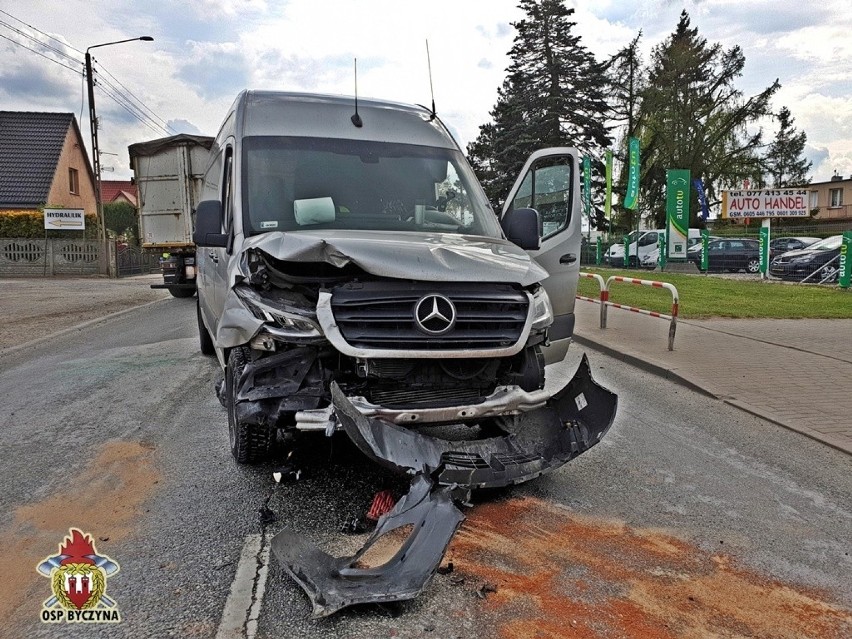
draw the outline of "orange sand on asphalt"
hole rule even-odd
[[[0,620],[37,619],[43,601],[51,596],[49,580],[36,572],[36,565],[46,557],[55,553],[72,526],[92,535],[98,553],[111,556],[110,548],[113,542],[120,541],[133,531],[143,503],[153,494],[159,477],[152,460],[152,446],[135,442],[115,441],[106,443],[79,475],[68,478],[66,489],[43,500],[22,506],[15,510],[13,523],[0,531],[0,575]],[[121,557],[111,557],[121,564]]]
[[[496,617],[500,636],[506,639],[626,637],[632,639],[703,639],[709,637],[760,637],[786,639],[852,637],[852,611],[828,602],[817,592],[774,580],[739,567],[726,555],[709,553],[661,531],[631,528],[618,522],[582,517],[536,499],[526,498],[483,504],[472,510],[449,549],[447,559],[453,561],[457,572],[475,584],[492,583],[498,591],[489,595],[483,606]]]

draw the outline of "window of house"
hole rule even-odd
[[[818,207],[818,191],[809,191],[809,209],[813,209]]]
[[[77,169],[69,168],[69,190],[71,194],[79,194],[79,178]]]
[[[837,188],[839,189],[829,189],[829,207],[839,207],[843,205],[842,197],[843,189]]]

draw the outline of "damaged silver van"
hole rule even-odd
[[[427,485],[470,488],[503,486],[531,479],[558,467],[597,443],[609,428],[616,410],[616,397],[593,381],[585,358],[572,382],[552,395],[544,390],[545,365],[563,360],[573,333],[573,308],[579,269],[580,225],[578,153],[572,148],[545,149],[531,155],[498,218],[458,146],[435,113],[426,108],[383,101],[297,93],[246,91],[239,95],[215,138],[196,216],[194,240],[198,247],[198,321],[201,351],[216,355],[225,372],[220,397],[227,410],[231,452],[240,464],[265,460],[275,442],[302,441],[343,430],[366,455],[389,468],[428,480]],[[327,587],[313,601],[324,615],[352,602],[348,593],[334,603]],[[316,595],[318,577],[290,564],[291,574]],[[407,496],[410,505],[450,499],[433,490],[426,502]],[[280,552],[298,555],[299,540],[289,539]],[[430,543],[443,553],[442,536],[433,532]],[[445,531],[451,537],[460,519]],[[358,601],[376,600],[363,593]]]

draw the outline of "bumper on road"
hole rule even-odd
[[[454,503],[453,495],[467,495],[471,488],[498,487],[527,481],[557,468],[596,445],[612,425],[617,407],[617,396],[594,381],[585,355],[573,379],[539,408],[504,419],[501,434],[481,440],[451,441],[423,434],[360,412],[334,384],[331,389],[335,413],[347,434],[364,454],[387,468],[414,476],[411,488],[390,513],[381,518],[375,532],[353,557],[331,558],[295,532],[284,530],[273,538],[272,549],[283,565],[309,596],[315,616],[326,616],[352,604],[407,600],[416,597],[433,577],[447,546],[464,518]],[[381,566],[364,568],[358,562],[381,537],[403,526],[412,526],[411,532],[393,556]]]

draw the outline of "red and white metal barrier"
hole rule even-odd
[[[607,284],[600,274],[580,272],[579,275],[583,277],[597,280],[600,288],[600,299],[598,300],[592,298],[580,296],[576,296],[576,298],[587,301],[601,304],[600,313],[600,322],[601,328],[606,328],[606,306],[604,303],[608,298]]]
[[[602,275],[581,272],[580,276],[598,280],[600,288],[600,300],[577,295],[577,299],[601,304],[600,323],[600,328],[605,329],[607,325],[607,307],[611,306],[637,313],[670,320],[668,343],[668,350],[673,351],[679,304],[679,295],[675,286],[671,283],[618,276],[611,276],[604,282]],[[672,306],[670,315],[636,307],[610,302],[609,297],[610,286],[614,282],[619,282],[656,288],[666,288],[672,295]]]

